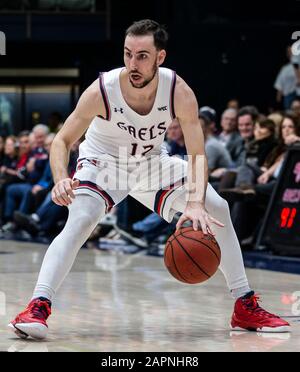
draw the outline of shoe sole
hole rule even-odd
[[[23,339],[30,337],[37,340],[41,340],[46,338],[48,333],[48,327],[42,324],[38,323],[18,323],[14,325],[11,323],[7,326],[12,329],[17,336]]]
[[[291,331],[291,327],[289,326],[275,327],[277,328],[268,327],[264,327],[251,330],[249,329],[237,327],[232,327],[230,324],[230,327],[232,331],[243,332],[247,331],[250,332],[270,333],[290,333]]]

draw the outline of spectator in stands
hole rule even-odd
[[[275,124],[272,120],[268,119],[264,119],[264,120],[255,124],[254,135],[254,139],[246,145],[246,160],[245,164],[253,164],[259,167],[263,165],[268,155],[273,149],[277,145],[277,141],[275,137]]]
[[[10,136],[6,138],[4,146],[4,155],[3,162],[2,166],[0,170],[2,178],[3,176],[5,179],[8,174],[9,176],[9,171],[12,170],[16,169],[17,159],[18,159],[17,152],[17,138],[14,136]]]
[[[278,104],[283,104],[284,110],[290,109],[291,103],[297,96],[296,92],[298,80],[297,77],[297,73],[295,68],[292,62],[292,47],[288,45],[287,51],[287,55],[289,62],[283,66],[278,74],[275,82],[274,87],[277,91],[276,100]]]
[[[178,156],[182,158],[187,155],[187,152],[185,144],[184,137],[181,127],[178,121],[175,119],[170,125],[168,128],[167,133],[167,149],[171,157],[172,156]]]
[[[241,152],[243,148],[243,140],[239,133],[237,123],[237,111],[234,109],[226,109],[222,115],[221,121],[221,125],[222,131],[218,137],[219,141],[224,145],[229,152],[233,163],[235,165],[239,158]]]
[[[263,173],[266,168],[266,161],[269,155],[277,145],[275,138],[275,123],[269,119],[267,119],[260,123],[255,123],[255,139],[248,145],[246,161],[243,165],[238,168],[235,183],[235,188],[224,189],[220,190],[220,194],[227,200],[232,202],[232,197],[236,197],[239,195],[247,195],[254,192],[253,185],[256,179]]]
[[[221,145],[219,141],[213,135],[211,122],[206,115],[200,113],[199,117],[203,130],[205,141],[205,150],[207,158],[208,164],[208,168],[209,174],[216,169],[223,168],[228,168],[232,167],[232,160],[228,151],[225,147]]]
[[[213,173],[212,176],[215,176],[215,173],[223,173],[221,180],[218,186],[218,190],[233,188],[235,184],[237,174],[239,167],[244,165],[249,162],[257,161],[259,165],[262,164],[265,158],[272,147],[273,146],[274,138],[260,138],[255,139],[254,132],[255,134],[255,126],[258,121],[259,114],[257,110],[254,106],[246,106],[241,109],[238,114],[238,127],[241,138],[242,137],[243,141],[235,168],[228,170],[220,169]]]
[[[6,139],[14,143],[10,145],[11,157],[7,157],[1,169],[1,194],[3,197],[4,190],[9,184],[23,182],[25,181],[26,165],[30,151],[29,136],[29,132],[25,131],[19,134],[18,139],[14,137],[9,137]]]
[[[6,189],[5,197],[4,220],[6,222],[4,226],[2,226],[2,231],[12,231],[16,228],[13,222],[13,214],[15,210],[19,210],[23,213],[28,213],[30,208],[32,189],[35,192],[39,191],[42,186],[37,183],[41,180],[47,179],[48,180],[50,169],[48,157],[48,153],[45,147],[47,129],[48,128],[42,125],[38,125],[33,131],[35,135],[36,147],[30,152],[28,161],[26,165],[26,174],[25,172],[26,182],[22,183],[14,183],[9,185]],[[51,139],[49,136],[49,140],[53,141],[53,137],[51,134]]]
[[[279,143],[271,152],[267,158],[265,164],[251,181],[253,186],[249,186],[248,192],[244,192],[244,190],[238,189],[234,192],[225,194],[221,193],[222,196],[230,202],[235,202],[232,209],[232,219],[237,235],[241,242],[245,239],[247,243],[252,241],[248,238],[252,236],[255,227],[259,218],[262,217],[269,199],[277,181],[277,179],[281,171],[288,145],[292,144],[300,140],[300,126],[299,121],[295,116],[285,115],[281,126]],[[258,209],[258,206],[263,202],[263,208]]]
[[[33,129],[33,136],[34,134],[33,141],[34,139],[33,145],[34,147],[31,152],[26,166],[27,170],[27,181],[32,184],[35,184],[41,177],[43,173],[47,163],[49,156],[45,147],[45,142],[47,137],[49,133],[49,128],[42,124],[37,124]]]
[[[241,108],[238,114],[238,129],[241,136],[244,142],[243,148],[240,153],[236,162],[238,166],[239,165],[243,164],[245,160],[246,152],[246,146],[254,139],[254,135],[255,123],[258,121],[259,113],[255,106],[246,106]]]
[[[291,110],[293,114],[299,118],[300,118],[300,98],[298,98],[294,100],[293,101],[291,105]]]
[[[210,127],[210,132],[214,135],[218,132],[217,123],[217,116],[216,111],[212,108],[208,106],[203,106],[205,107],[201,107],[199,111],[199,114],[204,115],[209,120],[211,128]]]
[[[52,202],[51,191],[48,191],[47,195],[42,204],[31,214],[27,214],[17,210],[14,214],[14,220],[18,227],[25,230],[34,236],[45,237],[52,234],[56,234],[55,229],[59,221],[65,221],[68,215],[66,207],[59,206]],[[68,173],[71,179],[75,172],[77,163],[78,153],[80,141],[76,141],[72,146],[70,154],[70,159],[68,169]],[[49,140],[52,137],[48,137]],[[49,185],[47,185],[47,186],[49,190]],[[46,184],[41,184],[44,186]],[[48,145],[49,148],[49,142]]]
[[[32,187],[31,191],[28,191],[29,194],[24,196],[26,199],[27,197],[31,200],[29,205],[33,205],[34,210],[35,209],[39,206],[53,186],[53,181],[49,158],[48,160],[44,170],[43,174],[39,181]],[[49,155],[50,153],[50,149],[55,136],[55,134],[54,133],[50,133],[47,137],[45,143],[45,150],[46,150]]]

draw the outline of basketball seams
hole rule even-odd
[[[177,238],[176,236],[175,239],[179,245],[185,253],[191,260],[199,269],[201,272],[209,278],[212,277],[204,271],[194,259],[190,255],[185,249]]]
[[[220,259],[216,252],[208,245],[203,242],[203,240],[201,240],[201,244],[208,248],[216,257],[219,264],[220,264]],[[185,238],[186,239],[193,240],[191,241],[199,242],[199,241],[191,237],[181,234],[181,236]]]
[[[187,281],[185,278],[179,271],[176,264],[174,255],[173,246],[171,242],[169,243],[170,245],[171,251],[173,263],[174,265],[174,267],[179,276],[182,280],[184,282],[188,283],[188,279]]]

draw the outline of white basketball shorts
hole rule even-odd
[[[172,208],[172,204],[175,199],[180,198],[185,203],[187,183],[187,170],[188,162],[177,157],[170,157],[165,151],[159,154],[148,158],[125,158],[121,159],[106,154],[98,155],[97,158],[79,157],[77,164],[77,168],[73,178],[80,181],[79,187],[75,190],[75,194],[88,194],[94,197],[103,199],[106,204],[106,212],[108,212],[129,195],[136,199],[151,210],[157,213],[168,222],[171,222],[176,212]]]

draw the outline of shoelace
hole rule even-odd
[[[31,309],[30,310],[30,311],[36,318],[41,319],[47,319],[51,311],[49,306],[47,302],[44,302],[38,301],[33,304]]]
[[[260,302],[261,301],[259,295],[256,294],[254,295],[248,299],[245,299],[244,302],[245,306],[250,310],[254,312],[256,314],[260,314],[258,315],[266,317],[271,318],[275,318],[279,319],[279,317],[273,314],[268,312],[262,308],[260,306],[258,302]]]

